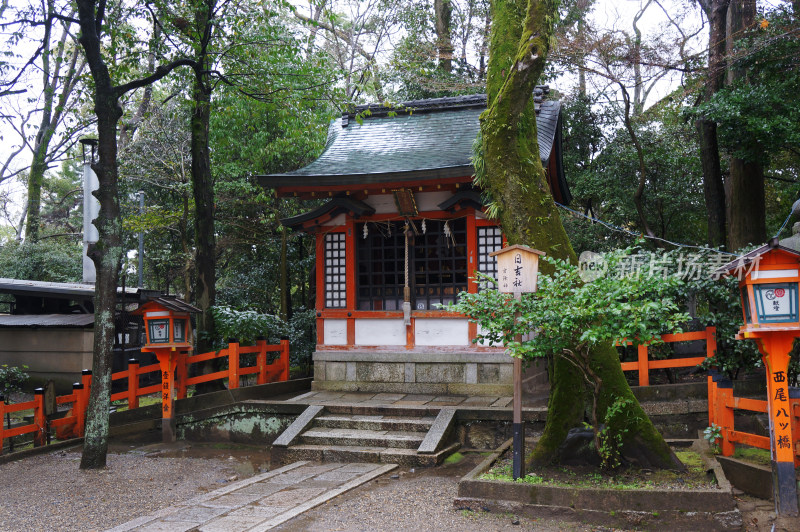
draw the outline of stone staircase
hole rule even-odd
[[[436,409],[381,406],[311,405],[273,442],[271,458],[273,466],[301,460],[310,460],[324,462],[360,462],[389,463],[413,466],[432,466],[440,463],[447,456],[459,448],[460,444],[449,441],[454,428],[455,409],[449,408]]]

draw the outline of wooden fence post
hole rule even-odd
[[[281,359],[282,370],[280,375],[278,381],[289,381],[290,365],[290,346],[288,337],[282,337],[280,341],[282,349],[280,357]]]
[[[81,411],[82,418],[82,422],[79,426],[79,436],[82,437],[85,435],[85,429],[86,413],[88,406],[92,382],[92,370],[88,369],[84,369],[82,372],[82,413]]]
[[[709,419],[708,426],[711,426],[716,423],[716,395],[717,397],[716,377],[718,374],[715,369],[709,369],[707,375],[708,397],[708,417]]]
[[[732,381],[723,377],[717,383],[717,405],[716,405],[718,424],[722,429],[722,437],[721,450],[723,456],[733,456],[735,448],[734,443],[730,441],[730,432],[734,431],[733,387]]]
[[[2,455],[4,442],[4,435],[5,413],[5,400],[4,396],[0,393],[0,455]]]
[[[39,447],[45,445],[46,441],[46,418],[44,408],[44,388],[36,388],[34,391],[34,407],[33,422],[39,428],[34,434],[34,447]]]
[[[176,385],[177,391],[177,399],[185,399],[187,392],[187,383],[188,369],[187,365],[188,351],[181,351],[178,356],[176,372],[177,374],[177,381]]]
[[[706,358],[709,359],[714,357],[717,348],[716,341],[716,327],[706,327]],[[708,403],[709,425],[710,426],[714,423],[713,416],[714,396],[716,392],[716,388],[710,371],[707,378],[708,386]]]
[[[238,339],[234,338],[228,338],[229,380],[228,389],[235,389],[239,387],[239,346]]]
[[[131,357],[128,364],[128,410],[140,407],[139,406],[138,394],[139,388],[139,376],[138,372],[140,365],[137,359]]]
[[[647,345],[639,345],[637,349],[638,357],[639,386],[649,386],[649,374],[648,351]]]
[[[800,388],[790,387],[789,389],[790,405],[790,412],[792,415],[792,435],[795,467],[800,467]]]
[[[267,380],[267,363],[266,338],[260,335],[256,340],[256,344],[258,348],[257,359],[257,365],[258,369],[257,378],[257,385],[266,384]]]
[[[76,420],[73,436],[78,437],[82,437],[84,434],[84,426],[86,406],[84,399],[84,387],[83,383],[75,382],[77,383],[73,383],[73,393],[75,397],[75,400],[73,404],[73,414]]]
[[[92,381],[92,369],[83,369],[82,372],[82,382],[84,386],[83,391],[85,395],[86,400],[85,404],[88,408],[88,400],[90,393]]]

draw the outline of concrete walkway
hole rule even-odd
[[[184,532],[192,530],[213,532],[266,531],[345,492],[396,468],[396,464],[350,463],[335,463],[321,464],[301,461],[239,482],[180,503],[151,515],[135,519],[112,529],[111,532]]]
[[[381,393],[359,392],[313,391],[285,400],[289,403],[299,403],[313,405],[350,405],[373,406],[407,406],[438,407],[449,406],[507,408],[511,403],[513,398],[509,396],[459,396],[449,395],[439,396],[428,394]]]

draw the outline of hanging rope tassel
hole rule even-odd
[[[404,325],[409,327],[411,324],[410,320],[411,314],[411,305],[410,301],[411,297],[409,283],[409,226],[407,222],[404,229],[405,243],[405,255],[404,278],[404,299],[403,303]]]

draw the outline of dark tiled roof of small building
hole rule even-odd
[[[94,314],[26,314],[24,315],[0,315],[0,328],[89,328],[93,327],[94,321]]]
[[[410,101],[391,107],[372,104],[359,107],[331,123],[326,147],[318,159],[307,166],[288,173],[259,176],[260,183],[265,187],[363,184],[407,180],[467,176],[472,174],[473,144],[480,130],[479,116],[486,108],[486,95],[472,95],[457,97]],[[560,113],[560,101],[544,101],[536,104],[540,156],[546,167],[551,155]]]
[[[174,296],[162,295],[161,296],[153,297],[145,304],[152,302],[156,303],[170,310],[178,312],[198,313],[202,312],[200,309]]]

